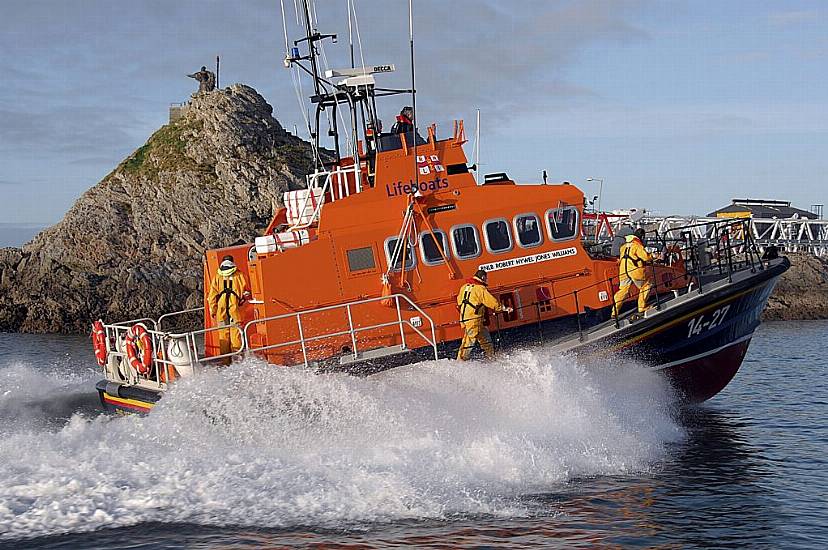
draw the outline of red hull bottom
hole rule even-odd
[[[673,385],[687,401],[698,403],[709,399],[721,391],[733,378],[740,367],[747,352],[751,336],[738,341],[699,357],[692,357],[685,361],[662,368],[662,372],[669,377]]]

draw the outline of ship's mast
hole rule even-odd
[[[316,106],[313,124],[308,120],[309,130],[317,152],[320,145],[320,117],[331,108],[329,119],[330,127],[328,134],[333,140],[336,163],[342,159],[339,140],[340,134],[338,120],[341,115],[340,104],[346,102],[350,122],[354,161],[358,163],[359,148],[358,143],[361,133],[369,147],[366,154],[372,161],[379,135],[379,122],[375,97],[413,92],[413,81],[411,90],[401,90],[375,87],[373,74],[394,71],[394,65],[380,65],[356,67],[353,40],[351,0],[349,0],[349,19],[350,69],[321,71],[317,43],[329,38],[336,42],[337,34],[321,34],[317,28],[314,13],[313,0],[300,0],[305,36],[293,42],[293,46],[287,54],[285,60],[285,67],[295,66],[313,78],[314,94],[310,99]],[[322,158],[318,154],[315,159],[316,169],[324,169]],[[300,53],[299,44],[307,42],[308,52],[306,56]],[[288,46],[287,29],[283,10],[283,24],[285,28],[286,46]],[[412,81],[413,77],[413,51],[412,47]],[[342,78],[334,83],[331,78]],[[301,61],[308,61],[308,67]],[[360,133],[358,126],[362,126]]]
[[[318,60],[318,52],[315,43],[326,38],[336,38],[335,34],[322,35],[314,28],[309,0],[302,0],[303,13],[305,24],[306,36],[293,42],[295,46],[302,42],[308,42],[308,46],[309,52],[307,58],[310,62],[311,66],[311,73],[314,83],[314,89],[316,96],[320,95],[322,88],[322,78],[319,71]]]
[[[334,143],[336,160],[339,161],[341,157],[339,143],[339,132],[337,124],[337,101],[325,101],[329,98],[328,83],[322,76],[319,66],[319,54],[316,43],[329,38],[336,42],[336,34],[322,34],[315,27],[312,13],[311,0],[302,0],[301,4],[306,36],[294,41],[292,50],[286,59],[286,67],[294,64],[310,75],[313,80],[314,94],[310,101],[317,104],[311,136],[318,151],[320,144],[320,119],[322,112],[332,106],[332,112],[329,120],[331,127],[328,133]],[[301,42],[307,42],[308,52],[307,56],[301,56],[298,47]],[[317,155],[315,162],[317,169],[323,168],[321,157]],[[301,64],[300,60],[308,60],[310,65],[309,69]]]

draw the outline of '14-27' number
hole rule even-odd
[[[730,308],[730,304],[716,310],[709,321],[706,321],[706,316],[702,315],[690,321],[688,325],[688,338],[701,333],[704,330],[710,330],[721,324]]]

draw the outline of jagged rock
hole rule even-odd
[[[21,249],[0,249],[0,330],[32,332],[87,332],[91,321],[99,317],[114,321],[146,316],[155,317],[165,312],[202,304],[202,260],[205,250],[251,240],[266,227],[285,190],[300,187],[313,164],[309,144],[287,133],[272,115],[272,107],[252,88],[237,84],[224,89],[195,95],[184,117],[163,127],[99,183],[82,195],[59,223],[38,235]]]
[[[787,255],[791,261],[791,268],[782,276],[769,300],[768,305],[763,315],[764,320],[791,320],[828,319],[828,263],[809,254],[801,253],[788,253]]]

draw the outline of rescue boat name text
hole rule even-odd
[[[401,195],[414,194],[418,189],[422,193],[429,191],[433,191],[448,188],[450,182],[445,178],[438,178],[428,181],[421,181],[417,184],[412,181],[404,185],[401,181],[391,184],[386,184],[387,197],[392,197]]]
[[[562,258],[576,255],[578,250],[574,247],[562,249],[541,253],[480,265],[478,268],[487,272],[513,268],[529,264],[539,263]]]

